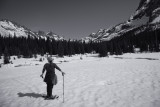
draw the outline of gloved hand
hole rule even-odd
[[[66,75],[64,74],[66,73],[62,71],[62,76]]]
[[[40,77],[43,78],[43,74],[41,74]]]

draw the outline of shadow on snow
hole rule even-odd
[[[140,59],[153,60],[158,60],[160,59],[152,58],[134,58],[135,59]],[[132,58],[122,57],[115,57],[113,58],[124,59],[132,59]]]
[[[24,93],[18,92],[20,93],[17,93],[19,97],[30,97],[37,98],[42,97],[42,94],[34,93]]]

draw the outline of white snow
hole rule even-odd
[[[157,8],[153,11],[153,15],[154,14],[159,11],[160,11],[160,7],[158,8]]]
[[[151,0],[146,0],[146,4],[148,4],[150,1]]]
[[[160,15],[154,19],[151,23],[153,24],[154,23],[160,22]]]
[[[131,27],[127,29],[118,30],[120,31],[117,30],[113,33],[109,34],[111,35],[104,35],[106,36],[101,39],[104,41],[108,41],[123,34],[126,32],[127,32],[135,28],[136,27]],[[108,38],[105,38],[106,37]]]
[[[152,24],[155,23],[160,22],[160,15],[158,14],[160,11],[160,7],[158,8],[157,8],[153,11],[153,15],[157,17],[151,22]]]
[[[41,96],[42,94],[46,94],[46,85],[40,76],[43,66],[47,61],[41,62],[38,61],[39,58],[35,59],[20,59],[12,60],[13,62],[12,66],[10,65],[3,65],[0,69],[0,106],[3,107],[160,107],[160,58],[160,53],[146,53],[128,54],[130,53],[119,56],[111,56],[104,58],[98,58],[97,55],[82,55],[83,59],[84,60],[80,60],[80,55],[78,55],[71,57],[58,58],[54,57],[55,61],[60,68],[66,73],[65,78],[65,103],[62,102],[63,98],[62,93],[63,85],[62,76],[60,72],[56,71],[58,78],[58,84],[53,88],[53,93],[60,96],[59,100],[44,100]],[[14,67],[14,66],[22,63],[22,66]],[[0,62],[2,62],[1,58]]]
[[[144,5],[139,9],[135,12],[135,14],[130,17],[131,21],[133,18],[133,17],[141,13],[142,12],[144,12],[147,7],[146,8],[146,4]]]
[[[26,37],[29,35],[25,33],[26,30],[22,27],[18,27],[13,24],[12,22],[8,21],[0,21],[0,33],[2,36],[6,36],[11,35],[9,36],[14,36],[14,33],[17,37],[22,36]]]

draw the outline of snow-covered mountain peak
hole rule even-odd
[[[27,37],[29,36],[35,38],[33,37],[38,37],[45,38],[45,39],[49,37],[49,38],[57,40],[61,40],[64,39],[64,38],[52,32],[49,32],[47,33],[43,31],[34,32],[24,26],[22,26],[12,21],[6,20],[0,20],[0,35],[3,36],[8,37],[8,36],[12,37],[16,36],[17,37]]]
[[[11,36],[11,37],[15,36],[19,37],[23,36],[24,37],[28,37],[28,35],[35,36],[33,32],[30,30],[24,27],[19,25],[14,22],[7,20],[1,20],[0,23],[0,32],[1,36]]]
[[[122,35],[128,32],[133,32],[133,34],[136,34],[145,31],[146,29],[150,29],[155,30],[160,23],[160,0],[141,0],[138,7],[133,15],[126,21],[122,23],[116,25],[105,30],[106,29],[100,29],[98,32],[91,36],[90,35],[84,39],[86,40],[87,41],[91,40],[94,41],[100,40],[107,41],[108,41],[114,38]],[[88,40],[85,39],[90,39]]]
[[[145,16],[149,18],[148,22],[151,23],[152,23],[157,16],[158,15],[159,17],[159,12],[158,11],[160,7],[160,0],[141,0],[141,1],[135,13],[132,17],[133,21],[134,20],[139,18],[140,19]]]

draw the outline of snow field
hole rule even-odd
[[[29,107],[27,106],[36,107],[70,107],[68,106],[77,107],[160,107],[160,65],[160,53],[139,53],[137,54],[126,54],[119,56],[109,56],[109,58],[98,58],[97,55],[83,55],[83,60],[81,60],[79,55],[71,57],[58,58],[54,58],[58,66],[66,73],[65,78],[65,103],[62,103],[63,99],[62,93],[63,93],[63,80],[62,76],[60,72],[56,70],[56,73],[58,77],[58,84],[54,87],[53,91],[53,95],[55,94],[60,96],[59,100],[44,100],[41,96],[42,94],[46,94],[46,85],[40,76],[43,66],[47,61],[42,62],[36,61],[32,59],[18,59],[14,61],[12,66],[8,65],[5,65],[0,68],[0,103],[1,107]],[[28,66],[13,67],[16,65],[21,64],[25,65],[27,62]]]

